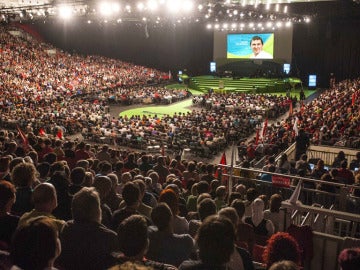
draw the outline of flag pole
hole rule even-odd
[[[233,142],[231,155],[230,174],[229,180],[228,183],[228,194],[230,195],[232,191],[233,181],[233,170],[235,154],[235,142]]]

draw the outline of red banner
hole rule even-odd
[[[290,186],[291,181],[290,178],[281,176],[273,175],[272,176],[272,184],[275,186],[280,187],[284,187],[289,188]]]

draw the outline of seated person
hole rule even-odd
[[[153,222],[157,228],[149,227],[149,236],[150,242],[148,251],[147,256],[149,259],[177,266],[181,264],[184,260],[189,259],[194,250],[194,241],[192,237],[188,234],[184,234],[178,235],[173,233],[173,228],[172,223],[173,215],[168,205],[164,203],[160,203],[152,210],[151,217]]]
[[[54,262],[61,252],[61,245],[58,236],[58,230],[50,218],[42,216],[31,219],[18,228],[14,235],[10,256],[14,266],[19,267],[15,269],[29,270],[38,269],[53,269]]]
[[[260,245],[264,245],[265,238],[266,239],[273,234],[275,230],[273,223],[269,220],[264,218],[264,203],[262,199],[258,198],[256,199],[255,199],[252,205],[252,215],[245,218],[245,222],[253,226],[255,235],[256,235],[256,242]]]
[[[234,227],[229,219],[215,215],[214,215],[207,218],[201,225],[198,232],[197,241],[197,245],[199,249],[197,260],[187,260],[182,263],[179,268],[181,270],[220,269],[247,269],[251,270],[254,269],[252,263],[251,258],[246,251],[242,252],[236,253],[237,259],[242,262],[243,268],[238,267],[236,268],[230,268],[229,264],[236,248],[235,247],[235,241],[236,239]]]
[[[118,264],[122,264],[126,262],[135,262],[141,265],[147,266],[151,267],[156,270],[175,270],[176,267],[146,259],[146,254],[149,244],[147,223],[146,219],[140,215],[132,215],[121,223],[118,229],[118,236],[120,251],[123,253],[116,255],[116,259]],[[112,269],[118,269],[115,267],[111,268]]]

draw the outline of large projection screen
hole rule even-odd
[[[255,31],[241,32],[214,31],[214,43],[213,58],[216,62],[219,59],[229,59],[227,60],[236,59],[236,60],[243,59],[251,59],[250,55],[252,53],[249,40],[248,39],[254,36],[259,36],[263,39],[268,37],[269,41],[266,45],[264,41],[264,50],[273,56],[273,60],[278,62],[282,62],[291,63],[292,57],[292,49],[293,27],[288,27],[286,28],[278,29],[274,31],[259,32]],[[237,34],[240,38],[238,44],[244,46],[243,54],[241,54],[242,49],[241,48],[238,50],[239,54],[234,56],[229,53],[228,46],[229,37],[236,37]]]

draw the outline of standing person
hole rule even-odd
[[[295,139],[296,143],[295,154],[295,159],[296,161],[299,160],[302,154],[306,154],[307,148],[309,147],[310,143],[309,137],[307,135],[303,129],[300,129],[299,132],[298,137],[297,135]]]
[[[250,57],[252,59],[256,58],[259,59],[273,59],[273,57],[270,53],[263,51],[263,42],[262,38],[258,36],[253,36],[250,42],[250,45],[253,52]]]
[[[10,247],[11,239],[17,227],[19,221],[19,217],[11,214],[11,209],[16,199],[16,191],[15,186],[11,183],[5,180],[1,180],[0,183],[0,241],[8,246],[2,246],[0,249],[4,248],[6,249]]]

